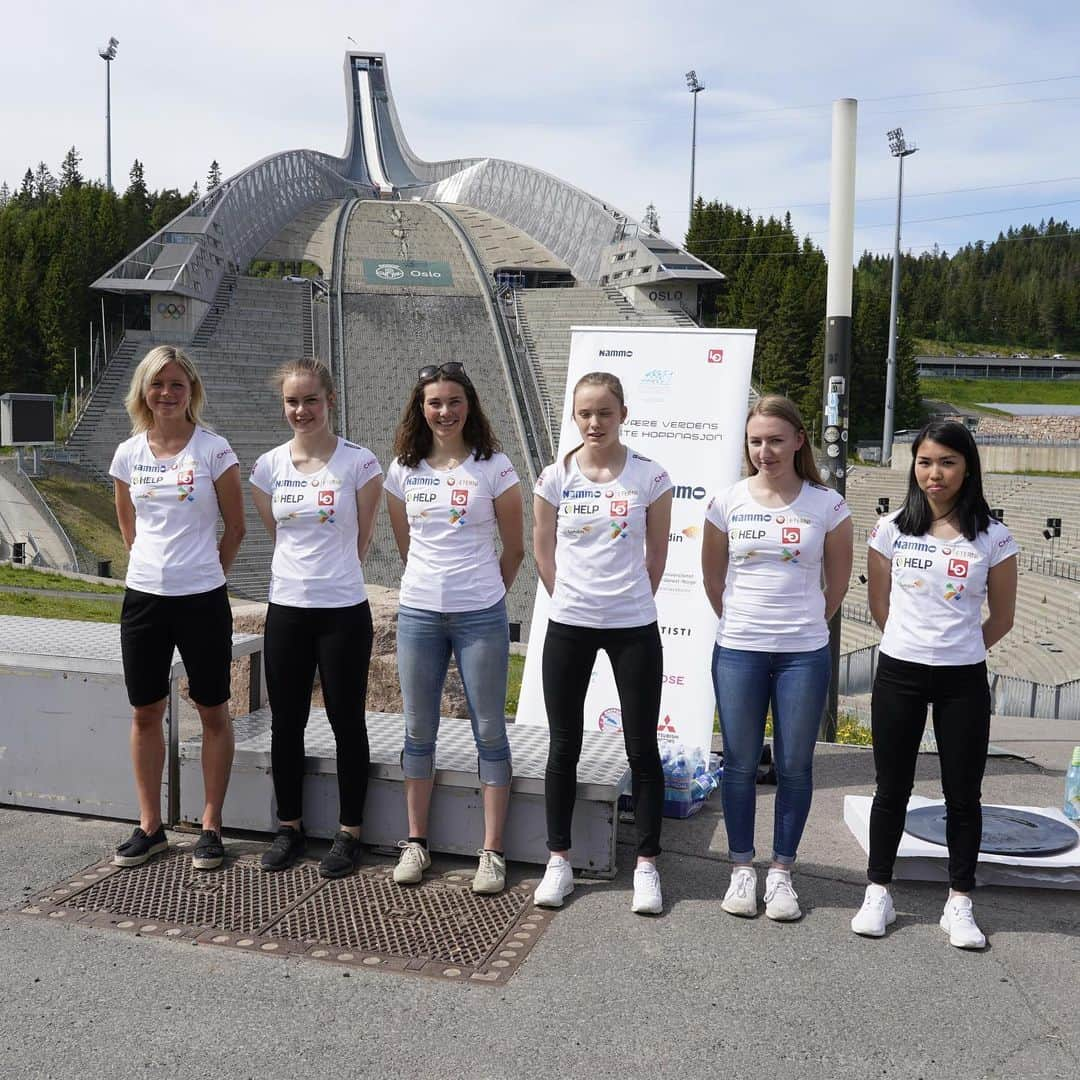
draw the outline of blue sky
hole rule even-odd
[[[664,234],[682,239],[689,195],[690,100],[683,73],[693,67],[707,89],[699,96],[697,192],[766,214],[790,208],[796,229],[826,246],[831,100],[859,98],[856,249],[891,250],[896,178],[884,133],[898,124],[921,149],[905,164],[905,248],[918,250],[936,242],[946,249],[1046,216],[1080,223],[1080,6],[1066,3],[888,3],[825,0],[821,3],[579,2],[379,5],[192,0],[173,10],[140,2],[98,0],[94,5],[47,0],[6,12],[7,46],[1,77],[0,177],[15,187],[26,167],[44,159],[55,172],[68,146],[77,144],[89,176],[104,176],[104,65],[95,52],[111,33],[121,41],[113,72],[113,181],[122,188],[134,156],[143,160],[150,185],[189,188],[216,157],[227,176],[269,153],[301,145],[340,154],[345,134],[342,60],[352,35],[363,49],[385,51],[399,112],[412,148],[426,160],[466,156],[506,157],[555,173],[639,218],[650,201],[656,205]]]

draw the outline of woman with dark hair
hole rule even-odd
[[[733,874],[721,907],[730,914],[751,918],[757,914],[757,878],[753,867],[756,776],[770,706],[773,723],[773,753],[777,775],[772,852],[764,896],[768,918],[789,922],[802,916],[790,875],[813,796],[813,756],[831,674],[828,623],[846,594],[851,570],[853,531],[847,504],[835,491],[821,485],[806,430],[795,404],[785,397],[772,395],[761,398],[749,412],[745,428],[744,453],[749,476],[714,497],[707,506],[702,553],[704,588],[719,619],[712,670],[725,756],[721,793]]]
[[[318,870],[324,878],[338,878],[352,874],[360,857],[360,831],[368,782],[369,754],[365,709],[373,628],[362,566],[373,532],[382,489],[382,471],[373,452],[336,435],[330,424],[335,398],[332,378],[326,366],[311,357],[283,364],[274,377],[293,438],[259,457],[250,476],[254,504],[274,544],[265,632],[264,656],[271,715],[271,764],[279,828],[272,846],[261,857],[261,868],[268,872],[284,870],[303,854],[305,845],[302,815],[305,728],[308,722],[314,678],[318,670],[327,717],[335,738],[340,827]]]
[[[523,507],[518,477],[508,457],[502,453],[463,364],[448,362],[422,368],[395,435],[394,458],[386,477],[387,506],[397,546],[405,567],[400,588],[397,630],[398,666],[406,723],[403,763],[409,832],[393,875],[398,884],[417,884],[430,863],[427,842],[441,696],[452,652],[463,682],[478,754],[478,772],[483,794],[485,833],[472,890],[479,893],[497,893],[505,887],[503,831],[508,806],[512,766],[505,724],[505,704],[510,640],[504,599],[523,558]]]
[[[1012,627],[1015,606],[1018,546],[1006,527],[992,517],[983,493],[980,461],[975,441],[964,425],[940,419],[925,426],[914,440],[907,495],[901,509],[882,518],[869,536],[868,587],[871,615],[883,632],[872,696],[873,747],[877,784],[870,817],[868,879],[863,905],[850,924],[856,934],[880,938],[896,916],[888,888],[905,822],[928,705],[932,705],[947,817],[950,891],[940,923],[955,947],[980,949],[986,940],[975,921],[971,898],[981,837],[981,786],[988,745],[991,704],[985,659],[987,650]],[[984,622],[981,613],[984,599],[990,613]]]
[[[627,414],[621,382],[609,372],[594,372],[579,378],[572,395],[573,418],[583,442],[542,472],[534,493],[534,550],[541,582],[552,598],[543,649],[542,682],[551,739],[544,784],[550,859],[533,901],[545,907],[560,907],[574,887],[569,855],[577,766],[582,747],[584,703],[597,653],[602,648],[610,659],[620,703],[622,729],[632,776],[638,843],[631,911],[647,915],[662,912],[662,895],[656,861],[659,854],[664,782],[656,735],[663,673],[662,649],[654,597],[666,566],[673,484],[663,467],[622,444],[619,430]]]
[[[140,814],[139,827],[115,850],[114,863],[125,868],[140,865],[169,846],[160,813],[161,778],[166,753],[162,730],[174,648],[180,652],[203,729],[201,760],[205,791],[202,830],[192,855],[195,869],[214,869],[222,864],[221,815],[235,747],[229,712],[232,618],[225,579],[245,532],[238,459],[226,439],[203,426],[202,415],[206,397],[200,374],[185,353],[169,345],[150,350],[134,371],[124,404],[132,421],[132,436],[118,446],[110,466],[118,524],[129,553],[120,631],[125,683],[134,714],[130,743]],[[217,536],[219,517],[224,526],[220,541]]]

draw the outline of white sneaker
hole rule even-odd
[[[663,905],[660,883],[660,877],[654,863],[645,861],[638,864],[634,873],[634,890],[631,908],[632,912],[642,914],[661,914]]]
[[[986,939],[974,920],[973,907],[970,896],[952,896],[946,903],[939,925],[949,934],[951,946],[967,949],[981,949],[985,947]]]
[[[888,889],[880,885],[872,883],[866,887],[863,904],[851,921],[851,929],[860,936],[883,937],[887,926],[895,922],[896,916],[895,909]]]
[[[547,865],[544,876],[534,893],[533,901],[537,906],[555,908],[561,907],[566,897],[574,891],[573,871],[569,862],[560,856],[552,855]]]
[[[506,863],[505,858],[492,851],[486,849],[482,849],[478,851],[479,859],[478,868],[472,883],[472,892],[479,894],[497,894],[505,888],[506,880]]]
[[[742,917],[754,917],[757,913],[757,899],[756,890],[757,880],[755,871],[751,867],[738,866],[733,869],[729,886],[722,902],[722,907],[725,912]]]
[[[400,841],[398,847],[402,849],[398,862],[393,871],[393,880],[399,884],[418,884],[422,879],[423,873],[431,864],[430,853],[419,843],[407,841]]]
[[[791,872],[773,868],[768,871],[764,896],[766,906],[765,911],[768,918],[777,921],[794,921],[800,918],[802,913],[798,903],[798,897],[792,885]]]

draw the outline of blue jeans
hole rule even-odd
[[[504,599],[496,604],[484,610],[444,613],[400,606],[397,624],[397,659],[406,723],[403,768],[406,779],[429,779],[434,776],[435,751],[440,718],[440,701],[452,652],[462,679],[478,753],[478,772],[482,785],[508,786],[511,778],[511,754],[506,734],[505,707],[509,653],[509,631]]]
[[[775,653],[731,649],[714,646],[712,672],[723,740],[724,758],[721,794],[731,860],[748,863],[754,856],[754,824],[756,797],[756,774],[764,741],[766,713],[771,703],[773,722],[773,753],[778,782],[774,818],[773,859],[779,863],[793,864],[811,804],[813,755],[831,674],[830,650],[828,644],[814,651]]]

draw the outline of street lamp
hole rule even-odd
[[[685,76],[688,90],[691,94],[693,103],[692,116],[692,136],[690,182],[690,194],[688,224],[688,230],[692,221],[695,193],[696,126],[697,96],[705,87],[699,81],[694,69],[687,72]]]
[[[902,129],[898,127],[887,132],[890,153],[898,159],[899,171],[894,254],[892,279],[884,417],[881,458],[883,466],[891,463],[895,408],[896,348],[898,312],[898,296],[900,276],[900,249],[904,158],[916,152],[918,147],[906,143]]]
[[[119,41],[114,37],[110,36],[108,43],[98,50],[99,56],[106,62],[107,80],[106,123],[106,184],[108,190],[112,191],[111,170],[111,63],[115,58]]]

